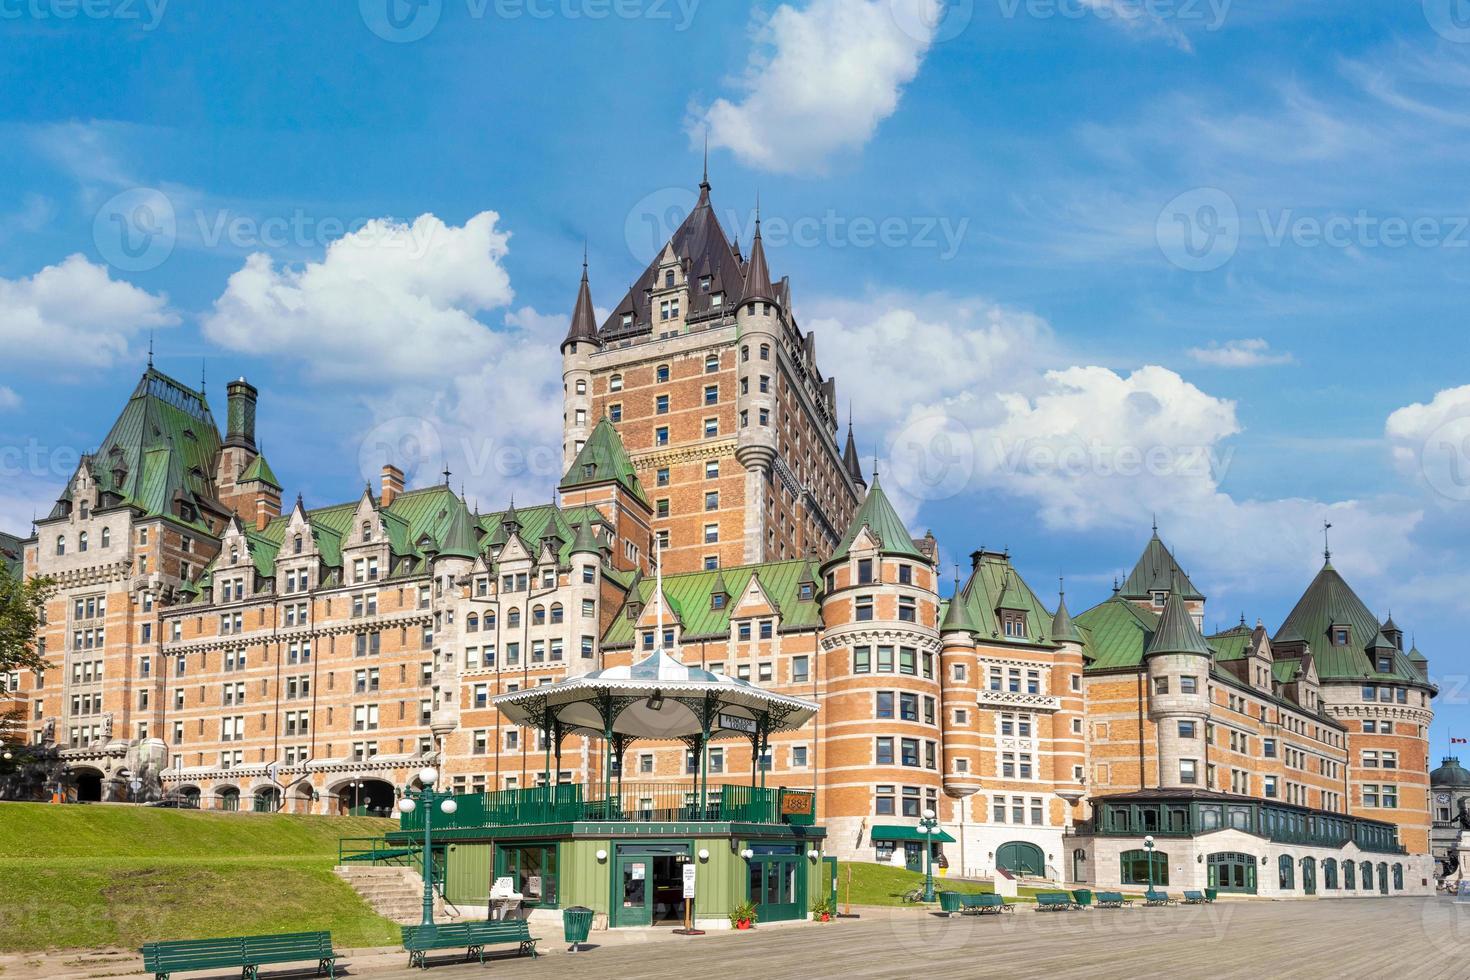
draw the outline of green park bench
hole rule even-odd
[[[1001,895],[990,893],[961,894],[961,914],[998,914],[1014,911],[1014,906],[1006,903]]]
[[[1104,909],[1121,908],[1131,905],[1132,901],[1119,892],[1098,892],[1096,896],[1096,903],[1098,908]]]
[[[1177,905],[1178,901],[1169,897],[1167,893],[1150,890],[1145,893],[1145,907],[1159,907]]]
[[[1196,905],[1209,903],[1210,899],[1206,893],[1196,890],[1186,890],[1183,894],[1183,900],[1185,905]]]
[[[426,955],[430,950],[467,948],[466,959],[478,958],[484,964],[484,946],[513,943],[519,944],[518,956],[528,954],[537,958],[536,939],[531,937],[526,920],[487,921],[439,924],[433,927],[432,933],[425,933],[422,926],[402,926],[402,945],[410,954],[409,967],[427,968]]]
[[[1036,894],[1037,912],[1066,910],[1070,912],[1074,907],[1074,903],[1070,894],[1066,892],[1049,892]]]
[[[167,980],[173,972],[234,968],[242,969],[242,980],[255,980],[261,965],[317,960],[316,973],[335,978],[335,961],[338,955],[333,951],[330,933],[323,931],[259,936],[227,937],[198,940],[158,942],[144,945],[140,950],[144,959],[145,971],[154,973],[156,980]]]

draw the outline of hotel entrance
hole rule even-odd
[[[1256,859],[1248,854],[1232,852],[1219,852],[1208,855],[1208,886],[1222,892],[1255,894],[1257,890]]]
[[[688,843],[638,843],[618,845],[613,877],[612,927],[648,926],[663,923],[672,924],[683,922],[682,867],[691,857]]]

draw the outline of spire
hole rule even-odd
[[[148,356],[147,361],[147,368],[151,370],[154,366],[154,331],[150,329],[149,334]]]
[[[600,555],[601,550],[591,529],[591,522],[585,519],[577,526],[570,554],[587,554]]]
[[[1331,523],[1324,520],[1323,525],[1324,547],[1324,565],[1330,567],[1331,563],[1331,557],[1329,532],[1333,525]]]
[[[759,203],[757,199],[755,229],[751,249],[751,253],[746,265],[746,272],[742,297],[742,301],[747,303],[755,299],[775,303],[775,291],[772,286],[761,234],[761,220],[759,214]]]
[[[706,127],[704,134],[703,165],[702,178],[699,186],[703,196],[706,198],[710,189],[708,164],[709,136],[708,127]]]
[[[478,554],[476,539],[468,509],[460,498],[454,496],[452,504],[449,523],[444,533],[438,555],[440,557],[456,557],[474,559]]]
[[[568,344],[584,342],[600,345],[596,321],[590,292],[586,246],[584,241],[584,255],[582,275],[569,329],[562,345],[563,351]]]
[[[955,590],[948,604],[945,615],[940,628],[941,633],[962,631],[972,633],[977,631],[977,627],[956,579]]]
[[[861,465],[856,445],[851,417],[851,405],[850,408],[846,442],[843,450],[842,461],[847,473],[854,483],[866,486],[866,482],[862,474]]]
[[[1184,596],[1178,588],[1171,588],[1161,617],[1145,652],[1145,656],[1170,653],[1194,654],[1209,657],[1210,652],[1209,646],[1201,634],[1188,610]]]
[[[1081,643],[1083,638],[1073,621],[1065,604],[1065,592],[1059,579],[1059,603],[1051,624],[1051,633],[1053,641]]]
[[[922,561],[928,560],[914,544],[912,537],[882,490],[876,471],[873,481],[839,545],[828,562],[845,558],[864,526],[880,541],[880,550],[885,554],[902,555]]]

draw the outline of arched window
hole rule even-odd
[[[1325,858],[1322,865],[1323,875],[1323,885],[1324,889],[1334,890],[1338,889],[1338,864],[1336,860],[1332,858]]]
[[[741,358],[742,362],[748,362],[750,358],[750,352],[748,344],[747,346],[742,346],[741,351]]]
[[[718,356],[714,354],[710,354],[706,356],[704,369],[706,373],[714,373],[718,371],[719,363]]]
[[[298,554],[302,553],[303,547],[303,535],[298,534],[293,537],[293,545],[294,553]]]
[[[550,622],[553,624],[559,624],[563,623],[564,616],[563,611],[563,606],[559,603],[554,603],[550,608]]]
[[[363,542],[372,542],[372,531],[371,522],[367,521],[363,521],[361,527],[361,534]]]
[[[1168,886],[1169,860],[1168,854],[1155,849],[1152,853],[1153,874],[1151,879],[1149,868],[1149,852],[1143,849],[1137,849],[1124,852],[1120,855],[1120,880],[1122,884],[1145,885],[1152,884],[1162,886]]]
[[[80,531],[78,538],[78,552],[85,552],[88,550],[89,536],[87,531]]]
[[[100,544],[101,548],[106,549],[110,546],[110,529],[104,527],[100,533]]]
[[[1402,864],[1394,864],[1392,872],[1393,876],[1392,881],[1394,890],[1403,890],[1404,886],[1404,873]]]
[[[613,392],[621,391],[623,388],[623,378],[621,374],[612,374],[609,379],[609,390]]]
[[[770,347],[767,343],[760,345],[760,360],[769,360],[770,354]]]
[[[538,604],[532,608],[532,625],[544,625],[546,618],[546,611],[544,606]]]
[[[1373,887],[1373,867],[1370,862],[1364,861],[1360,865],[1362,884],[1362,888],[1370,891]]]
[[[1293,890],[1295,886],[1295,863],[1290,855],[1281,855],[1278,862],[1279,872],[1279,887],[1283,890]]]
[[[1343,886],[1345,890],[1356,890],[1356,864],[1350,860],[1346,860],[1342,862],[1343,878]]]
[[[507,611],[507,624],[508,628],[517,628],[520,624],[520,613],[519,609],[513,608]]]
[[[237,546],[232,546],[230,550],[230,565],[238,564],[239,558],[239,551]]]
[[[479,625],[479,616],[472,612],[466,615],[466,632],[477,632]]]
[[[497,620],[495,612],[490,611],[485,613],[484,620],[484,628],[486,632],[495,630]]]
[[[585,379],[579,379],[575,383],[575,393],[581,395],[586,394],[587,387]]]
[[[66,551],[65,536],[60,534],[56,539],[56,544],[55,551],[56,555],[61,556],[65,555]]]

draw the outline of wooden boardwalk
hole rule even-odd
[[[811,977],[863,980],[867,978],[1090,978],[1207,977],[1211,978],[1354,977],[1406,980],[1470,977],[1470,906],[1456,906],[1448,899],[1401,898],[1279,902],[1222,902],[1212,906],[1038,914],[1021,910],[1013,916],[945,919],[909,910],[869,910],[860,918],[819,926],[770,927],[749,933],[714,933],[698,938],[647,938],[641,942],[616,941],[569,956],[559,935],[542,934],[547,953],[538,960],[506,959],[479,967],[438,960],[427,975],[447,980],[472,975],[496,980],[689,977],[704,980],[778,980]],[[398,978],[425,977],[424,972],[404,970],[373,976]]]

